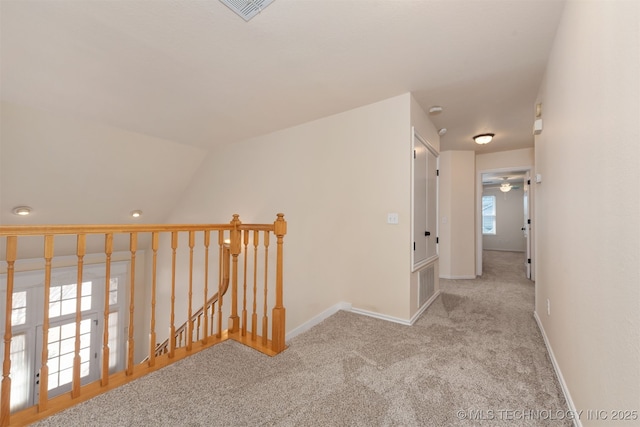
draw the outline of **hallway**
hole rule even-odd
[[[429,425],[470,426],[521,425],[570,426],[567,409],[540,334],[532,316],[534,284],[523,277],[520,253],[490,252],[485,255],[485,276],[475,280],[441,280],[442,294],[413,326],[405,326],[344,311],[340,311],[317,326],[291,340],[287,351],[273,358],[256,353],[235,342],[228,341],[41,422],[40,426],[108,426],[184,425],[249,426],[386,425],[425,426]]]

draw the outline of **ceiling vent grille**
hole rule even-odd
[[[219,0],[224,4],[241,17],[246,21],[248,21],[256,15],[260,13],[263,9],[273,2],[275,0]]]

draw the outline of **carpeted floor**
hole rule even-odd
[[[485,251],[484,277],[474,280],[441,280],[441,295],[413,326],[405,326],[347,312],[339,312],[312,329],[290,341],[288,350],[272,359],[232,341],[226,342],[40,422],[37,426],[141,426],[156,425],[179,426],[463,426],[526,425],[565,426],[573,424],[563,416],[568,410],[533,316],[534,284],[524,278],[524,254]]]

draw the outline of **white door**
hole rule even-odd
[[[109,304],[109,366],[112,373],[124,368],[126,287],[127,263],[113,263],[111,267],[110,292],[106,302],[104,286],[104,264],[85,265],[85,275],[81,288],[80,357],[81,361],[80,376],[83,385],[99,379],[102,353],[101,348],[103,336],[104,304]],[[44,272],[40,270],[16,273],[11,313],[13,338],[11,344],[11,412],[17,411],[37,403],[39,399],[40,369],[42,365],[43,325],[43,282]],[[77,279],[76,268],[53,269],[48,305],[49,311],[49,324],[47,341],[48,399],[71,390],[73,373],[73,361],[75,354],[77,287],[75,283]],[[6,275],[0,275],[0,304],[6,300]],[[4,313],[0,321],[0,330],[4,330]]]
[[[71,320],[65,320],[51,321],[48,336],[48,398],[54,397],[71,390],[72,385],[75,350],[76,324],[75,319]],[[81,384],[84,385],[99,379],[99,359],[100,331],[98,327],[98,313],[83,314],[83,318],[80,323],[80,356],[81,360],[80,369]],[[39,401],[39,369],[41,365],[42,345],[42,325],[38,326],[36,342],[37,357],[34,389],[35,393],[34,404]]]
[[[428,242],[424,235],[427,230],[427,220],[428,222],[427,207],[428,203],[427,199],[428,181],[427,176],[428,170],[427,155],[428,149],[416,138],[414,141],[414,151],[413,156],[414,170],[413,201],[414,205],[413,214],[413,266],[416,267],[427,260]]]
[[[418,135],[414,131],[413,152],[413,217],[412,230],[413,234],[412,263],[414,271],[434,260],[438,255],[437,237],[438,213],[437,195],[438,187],[438,158],[437,151]]]
[[[530,187],[530,172],[527,172],[524,179],[523,188],[524,222],[522,229],[524,233],[526,250],[525,266],[526,272],[526,276],[528,279],[532,279],[531,260],[531,244],[530,240],[531,234],[531,222],[529,197]]]

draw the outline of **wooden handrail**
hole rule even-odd
[[[234,225],[228,224],[128,224],[94,225],[79,225],[44,225],[22,226],[0,226],[0,236],[66,235],[88,234],[127,233],[137,232],[141,233],[162,232],[177,232],[211,230],[232,230]],[[273,230],[273,225],[265,224],[247,225],[250,227],[271,227]]]
[[[283,261],[282,240],[287,231],[283,213],[271,224],[243,224],[236,214],[228,224],[64,225],[0,226],[0,243],[5,243],[5,263],[6,290],[0,406],[0,427],[28,424],[132,380],[225,340],[232,339],[272,356],[284,350],[285,312],[283,305]],[[43,344],[37,368],[40,378],[38,404],[11,414],[11,345],[14,338],[12,321],[13,293],[20,288],[16,269],[20,264],[18,248],[24,236],[42,236],[44,253],[42,296],[33,300],[48,302],[53,283],[54,245],[56,238],[63,235],[74,236],[77,242],[75,253],[77,272],[73,317],[75,324],[71,392],[49,397],[48,378],[50,372],[48,346],[49,315],[47,302],[41,307],[30,306],[29,310],[41,310]],[[89,254],[93,263],[98,255],[103,256],[106,282],[102,291],[105,301],[98,309],[103,325],[99,341],[101,345],[97,380],[89,384],[81,384],[81,361],[80,322],[86,320],[81,301],[85,267]],[[118,291],[128,298],[128,308],[121,304],[122,322],[126,346],[117,346],[118,358],[124,361],[122,371],[110,373],[109,323],[111,315],[109,305],[111,264],[128,252],[129,273],[122,289],[118,285]],[[148,351],[147,363],[134,364],[134,316],[150,303],[149,343],[140,347]],[[218,268],[218,291],[208,299],[210,232],[218,232],[218,245],[212,248],[219,253]],[[169,246],[164,249],[171,253],[171,269],[158,269],[160,245],[160,235],[168,235]],[[179,301],[188,301],[187,320],[175,329],[176,295],[184,291]],[[136,272],[136,256],[150,248],[151,261],[144,272],[144,283]],[[192,312],[195,284],[201,277],[197,270],[204,271],[201,300],[206,301],[196,312]],[[169,339],[156,346],[157,313],[162,313],[160,328],[170,327]],[[88,246],[88,235],[103,235],[105,252],[89,253],[95,246]],[[277,241],[275,272],[269,260],[269,237],[273,233]],[[116,235],[126,235],[129,240],[128,251],[116,252]],[[151,301],[136,300],[134,290],[146,285]],[[188,264],[184,266],[175,261],[185,254],[177,250],[184,247],[188,250]],[[176,288],[176,281],[188,276],[188,284]],[[178,237],[178,233],[189,233],[188,244]],[[204,236],[203,247],[195,241],[196,233]],[[223,330],[223,313],[228,314],[227,330]],[[254,250],[252,258],[246,253],[251,240]],[[204,250],[204,264],[194,265],[199,261]],[[251,274],[253,278],[252,293],[248,278]],[[268,314],[267,305],[272,304],[272,312]],[[258,282],[262,283],[262,292],[258,292]],[[258,314],[262,316],[261,326],[257,321]],[[143,326],[135,323],[136,332]],[[37,240],[25,239],[31,245]],[[170,325],[165,323],[170,312]],[[170,290],[171,298],[162,289]],[[250,320],[247,312],[253,307]],[[262,259],[258,260],[259,246]],[[151,240],[143,238],[150,233]],[[33,312],[29,318],[35,319]]]

